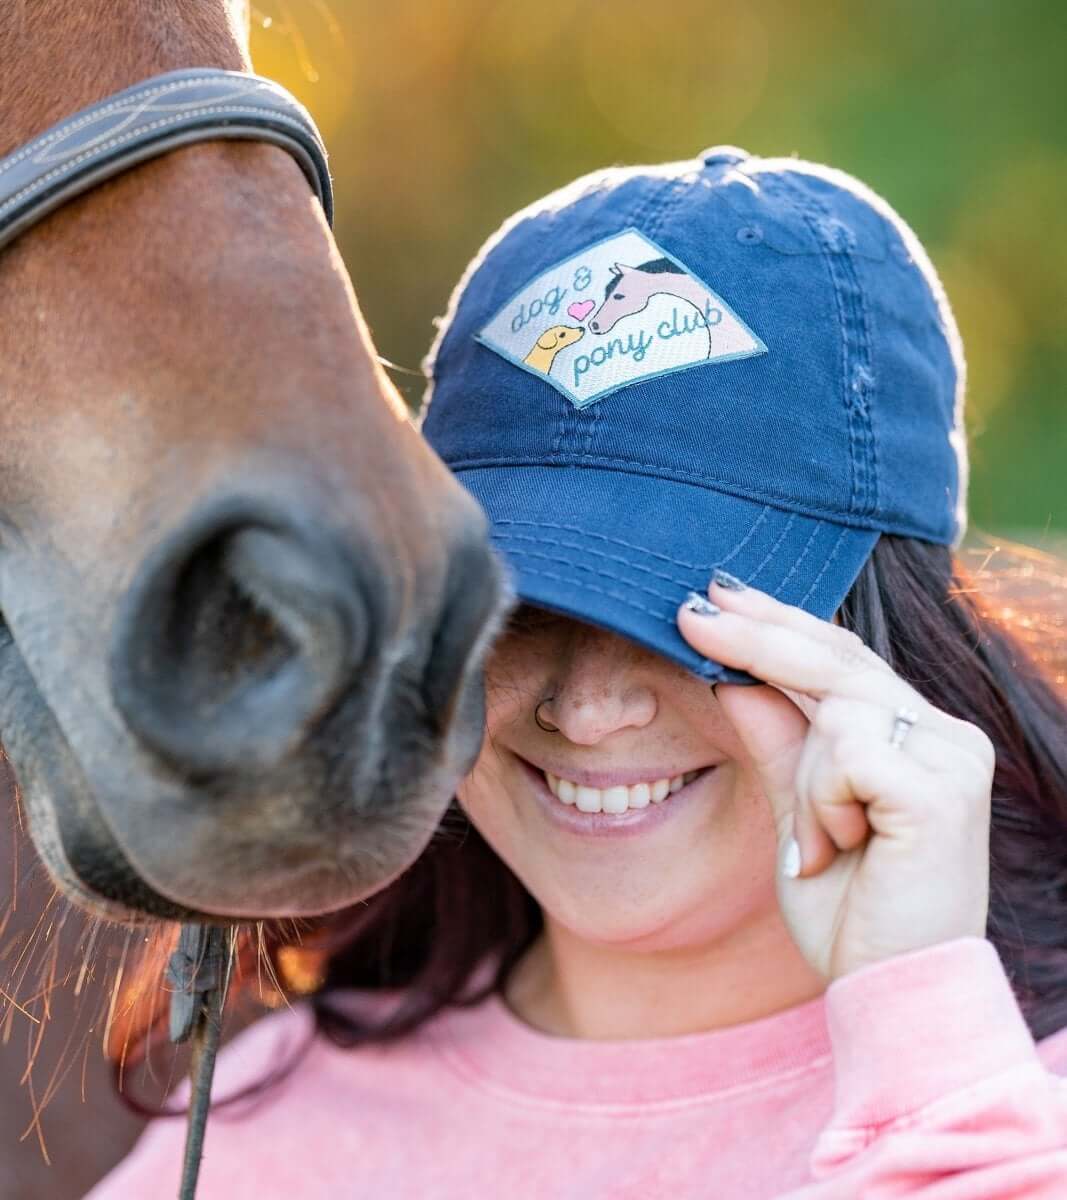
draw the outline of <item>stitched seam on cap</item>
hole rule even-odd
[[[507,541],[524,542],[570,550],[644,572],[654,577],[687,589],[692,585],[692,580],[679,579],[623,555],[612,555],[583,544],[565,541],[557,537],[539,537],[534,534],[522,534],[496,531],[492,536],[494,541]],[[762,513],[747,534],[725,557],[706,564],[675,564],[694,571],[708,572],[733,558],[741,547],[748,541],[757,526],[763,519]],[[642,547],[628,547],[640,551]]]
[[[862,515],[873,514],[870,449],[872,439],[866,390],[873,382],[870,360],[870,338],[862,290],[851,249],[847,242],[836,251],[827,244],[827,222],[836,220],[828,208],[819,200],[806,194],[785,175],[774,178],[774,185],[785,200],[793,206],[812,231],[831,279],[842,340],[841,352],[843,396],[850,448],[850,511]]]
[[[686,569],[705,570],[732,560],[747,543],[764,520],[770,506],[765,505],[747,534],[727,556],[712,564],[696,564],[673,558],[661,552],[598,532],[586,530],[580,527],[545,522],[508,519],[493,520],[493,527],[511,526],[553,530],[563,532],[572,533],[602,541],[627,549],[632,549],[649,556]]]
[[[867,367],[871,380],[869,392],[864,394],[864,410],[869,438],[871,479],[870,488],[871,499],[869,512],[876,513],[880,511],[880,479],[878,465],[878,439],[873,408],[871,402],[877,390],[877,382],[873,374],[874,350],[873,345],[871,311],[866,291],[860,286],[859,295],[863,318],[867,347]]]
[[[543,539],[525,535],[510,533],[498,533],[492,536],[495,542],[509,542],[530,543],[534,545],[574,550],[593,557],[618,564],[632,570],[637,570],[668,583],[685,588],[692,587],[692,581],[679,579],[619,555],[610,555],[592,548],[556,539]],[[711,571],[715,564],[695,568],[702,571]],[[557,561],[572,561],[561,559]]]
[[[662,227],[667,218],[672,214],[689,191],[690,184],[684,177],[672,181],[667,191],[645,230],[646,235],[653,240],[657,238]]]
[[[663,621],[668,619],[661,610],[657,611],[640,603],[629,595],[602,588],[584,579],[567,578],[546,570],[538,570],[539,577],[571,585],[577,584],[589,591],[605,596],[642,612],[658,621]],[[590,565],[574,563],[567,559],[518,548],[510,552],[515,557],[528,558],[555,564],[591,574],[599,578],[618,582],[617,577],[610,573],[601,571]],[[673,605],[677,603],[676,598],[638,584],[631,585],[639,591]]]
[[[556,463],[543,456],[535,458],[507,458],[503,457],[444,460],[454,473],[485,468],[512,468],[530,466],[579,466],[584,469],[602,466],[606,469],[630,469],[632,473],[689,483],[711,490],[720,489],[738,497],[761,503],[774,503],[766,498],[770,495],[783,503],[777,507],[840,524],[849,524],[847,518],[856,514],[839,512],[797,502],[796,498],[779,493],[768,487],[757,493],[736,481],[715,478],[678,468],[614,456],[598,455],[591,459],[583,459],[580,464]],[[937,540],[933,534],[912,528],[907,528],[897,525],[892,532],[905,536],[914,536],[927,540]],[[869,529],[872,527],[857,523],[851,527]]]
[[[820,520],[816,525],[799,557],[795,560],[792,567],[787,575],[781,581],[773,594],[777,596],[783,591],[786,585],[796,572],[801,563],[807,555],[822,527],[824,522]]]
[[[566,430],[567,412],[566,410],[568,406],[565,404],[561,406],[560,416],[558,421],[553,439],[550,457],[554,459],[561,457],[562,453],[562,445]]]
[[[645,196],[631,212],[630,224],[634,227],[640,229],[646,219],[654,220],[657,210],[670,200],[671,181],[657,177]]]
[[[842,327],[844,359],[844,393],[855,465],[855,502],[852,509],[865,516],[872,512],[872,467],[870,449],[872,439],[869,415],[869,394],[875,384],[871,368],[870,341],[861,286],[853,255],[847,245],[840,252],[828,255],[840,306],[844,306]],[[833,219],[824,207],[813,202],[828,219]]]
[[[623,593],[599,586],[589,580],[586,576],[619,584],[618,575],[588,563],[579,563],[557,555],[547,554],[521,547],[513,547],[506,552],[513,558],[534,560],[569,569],[570,577],[540,567],[536,568],[538,577],[573,586],[577,586],[595,594],[605,596],[657,620],[670,624],[674,624],[674,609],[679,602],[678,597],[666,594],[654,588],[635,582],[630,583],[631,593]],[[662,601],[672,606],[668,612],[654,610],[633,597],[632,590]],[[836,554],[836,546],[834,552],[801,602],[801,607],[825,572],[826,567]],[[785,584],[780,584],[768,595],[777,596]],[[680,583],[679,588],[689,587],[686,583]]]
[[[755,570],[749,577],[749,581],[755,580],[760,574],[766,564],[771,561],[777,552],[783,540],[785,539],[796,520],[796,514],[793,512],[775,542]]]
[[[856,438],[852,413],[848,348],[848,337],[842,296],[834,260],[825,243],[824,231],[816,214],[825,212],[814,205],[809,207],[802,192],[784,175],[770,177],[767,181],[786,203],[790,205],[811,231],[830,281],[841,339],[840,356],[840,368],[844,399],[844,405],[849,444],[849,510],[856,511],[859,491]]]
[[[676,580],[637,563],[600,553],[590,548],[556,540],[538,539],[530,535],[507,534],[497,534],[497,540],[526,541],[545,545],[553,549],[572,549],[604,559],[618,562],[625,566],[642,570],[669,583],[674,583],[680,588],[690,588],[690,581]],[[620,583],[616,574],[588,562],[578,562],[553,554],[548,554],[518,546],[510,548],[506,551],[509,555],[537,559]],[[775,554],[795,520],[795,513],[790,518],[774,545],[754,572],[747,577],[747,581],[754,579]],[[646,594],[673,604],[677,603],[676,597],[637,582],[633,582],[629,585]],[[706,571],[727,560],[722,559],[706,566],[693,566],[695,570]],[[742,546],[764,517],[762,513],[746,537],[738,544]],[[784,586],[784,582],[768,594],[777,595]],[[617,594],[616,598],[625,602],[625,597]],[[542,572],[547,578],[559,578]],[[653,615],[650,611],[642,606],[642,610]]]
[[[837,540],[831,553],[827,559],[819,573],[807,591],[798,603],[798,607],[802,607],[816,588],[830,566],[836,557],[843,542],[845,533],[843,528],[838,536]]]
[[[604,406],[600,404],[594,404],[580,411],[581,422],[586,425],[585,435],[580,453],[584,458],[590,455],[595,434]],[[588,418],[584,415],[589,412]]]
[[[832,255],[828,253],[819,224],[804,201],[798,188],[794,188],[784,175],[770,177],[763,182],[772,185],[771,190],[776,191],[785,202],[790,205],[812,232],[831,285],[841,338],[841,362],[840,367],[845,395],[845,412],[849,443],[849,511],[855,511],[858,488],[855,439],[850,405],[848,401],[848,356],[844,314],[837,280],[832,261]]]

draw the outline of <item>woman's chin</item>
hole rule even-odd
[[[681,895],[669,908],[653,911],[650,904],[624,897],[625,903],[619,904],[610,892],[601,892],[599,901],[586,901],[573,897],[547,911],[557,925],[567,929],[571,936],[590,946],[599,946],[616,952],[624,950],[645,954],[657,951],[674,950],[689,943],[689,936],[684,931],[687,913],[700,903],[700,897],[692,897],[688,903]],[[613,905],[616,910],[606,919],[589,919],[590,904]]]

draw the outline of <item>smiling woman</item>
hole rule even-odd
[[[429,362],[432,392],[423,431],[483,507],[522,602],[487,660],[485,742],[436,835],[417,863],[365,905],[320,925],[314,999],[253,1029],[223,1057],[220,1094],[247,1096],[278,1062],[291,1067],[285,1088],[207,1135],[206,1200],[252,1187],[261,1195],[376,1195],[661,1196],[840,1200],[867,1195],[1050,1199],[1067,1189],[1067,915],[1057,889],[1067,868],[1067,707],[1015,639],[992,619],[958,556],[966,513],[962,351],[949,305],[923,248],[887,204],[844,173],[791,158],[766,160],[718,146],[691,163],[602,173],[531,206],[492,239],[462,279]],[[694,290],[721,297],[730,327],[699,328],[700,347],[612,380],[594,402],[517,361],[505,333],[514,304],[585,261],[598,291],[618,262],[612,241],[654,237]],[[93,1200],[139,1194],[178,1155],[178,1133],[161,1121]],[[616,336],[637,337],[661,317],[653,303],[617,317]],[[783,241],[738,239],[737,228],[759,224]]]

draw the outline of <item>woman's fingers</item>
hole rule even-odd
[[[816,737],[810,735],[806,741],[797,766],[794,782],[794,801],[793,834],[799,846],[801,857],[801,874],[820,871],[833,862],[838,850],[837,844],[820,822],[811,800],[813,779],[817,774],[825,757],[825,747]],[[868,828],[865,815],[861,813],[863,832]]]
[[[817,640],[825,641],[833,639],[836,635],[835,631],[846,632],[842,627],[814,615],[794,605],[787,604],[756,588],[747,587],[738,591],[713,582],[708,589],[709,596],[716,604],[729,609],[733,607],[733,600],[740,597],[739,602],[744,605],[743,612],[752,618],[781,624],[798,632],[808,634]],[[872,665],[891,672],[889,665],[861,642],[863,647],[874,660]]]
[[[829,699],[867,702],[887,709],[885,739],[889,737],[894,712],[903,706],[919,714],[925,738],[932,732],[974,756],[983,765],[992,765],[994,751],[991,741],[979,728],[933,707],[853,633],[748,587],[740,592],[714,586],[715,602],[722,610],[716,615],[703,615],[683,607],[679,613],[679,627],[690,644],[711,659],[743,669],[790,695],[808,718],[816,722]]]
[[[902,745],[896,748],[888,741],[892,714],[879,705],[830,699],[821,703],[798,764],[795,777],[797,839],[801,847],[804,874],[817,873],[832,861],[836,852],[851,850],[863,845],[872,829],[885,833],[892,823],[898,832],[907,824],[915,825],[930,817],[950,778],[956,789],[970,781],[969,793],[984,794],[991,782],[992,766],[981,763],[972,752],[944,739],[938,726],[913,726]]]
[[[815,637],[809,629],[801,629],[779,621],[755,617],[740,609],[747,593],[734,593],[730,598],[733,610],[723,609],[716,615],[701,615],[684,607],[679,611],[678,624],[687,641],[709,659],[742,669],[775,686],[793,689],[818,700],[832,694],[861,699],[889,698],[897,703],[918,700],[918,695],[852,633],[823,621],[832,634]]]
[[[953,717],[920,698],[917,704],[904,704],[919,717],[906,734],[907,755],[934,772],[955,772],[969,765],[992,772],[996,752],[989,738],[977,727]],[[889,745],[897,708],[884,701],[865,701],[831,696],[820,702],[812,718],[812,724],[820,734],[828,738],[840,738],[868,734],[872,745]]]
[[[753,767],[761,789],[771,806],[779,841],[784,840],[789,834],[795,806],[795,779],[797,767],[810,730],[809,720],[788,698],[775,688],[763,686],[718,685],[716,695],[721,712],[731,724]]]
[[[779,844],[792,832],[801,850],[801,876],[821,875],[841,853],[861,849],[875,833],[904,848],[920,843],[923,829],[951,827],[951,821],[968,820],[946,796],[983,796],[989,793],[996,759],[991,741],[981,730],[934,707],[851,632],[755,591],[714,588],[718,613],[699,601],[679,611],[679,627],[690,644],[710,659],[746,670],[770,685],[751,689],[722,683],[715,688],[718,702],[743,743],[773,811]],[[890,742],[897,712],[905,708],[918,717],[899,747]]]

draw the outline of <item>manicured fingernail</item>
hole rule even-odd
[[[716,583],[726,589],[736,591],[747,590],[747,585],[739,579],[726,571],[717,568],[713,571],[712,582]]]
[[[789,878],[795,878],[799,875],[801,868],[801,858],[800,849],[795,837],[790,837],[786,845],[782,866],[782,873]]]
[[[713,616],[720,613],[721,609],[712,603],[705,597],[690,590],[684,603],[684,608],[701,616]]]

